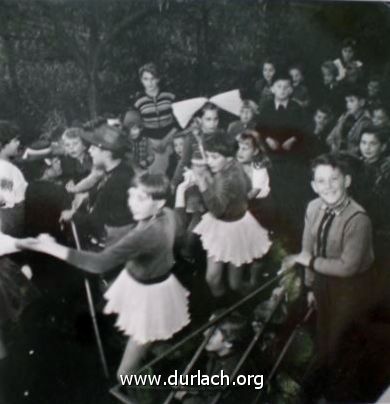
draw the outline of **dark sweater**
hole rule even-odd
[[[76,213],[75,217],[75,221],[83,226],[96,235],[102,232],[105,226],[116,227],[124,226],[131,223],[133,220],[127,204],[128,189],[130,188],[134,174],[132,169],[123,161],[107,174],[96,186],[94,192],[90,192],[91,196],[90,198],[91,202],[89,212],[90,214]]]
[[[157,216],[144,221],[138,222],[137,226],[128,232],[127,234],[114,244],[99,253],[71,250],[66,261],[73,265],[93,273],[103,273],[120,265],[124,265],[131,276],[141,282],[151,280],[168,274],[174,264],[173,248],[175,239],[181,235],[183,231],[183,224],[182,217],[184,216],[165,207]]]

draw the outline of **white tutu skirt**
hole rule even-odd
[[[269,238],[268,231],[261,226],[248,210],[243,217],[239,220],[231,222],[222,221],[215,218],[212,214],[208,213],[204,214],[200,223],[194,228],[193,232],[200,235],[203,247],[207,252],[208,256],[217,262],[231,263],[237,266],[252,262],[255,259],[260,258],[268,252],[272,243]]]
[[[114,313],[118,315],[116,323],[116,326],[127,335],[134,338],[138,343],[142,344],[158,340],[167,340],[184,327],[190,322],[190,317],[188,307],[188,299],[189,293],[172,274],[165,280],[158,283],[145,285],[134,280],[128,273],[125,268],[107,291],[104,296],[108,301],[104,309],[104,314],[109,314]]]

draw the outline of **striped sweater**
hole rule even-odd
[[[134,106],[140,113],[143,121],[144,127],[143,135],[153,139],[161,139],[165,137],[173,127],[174,123],[174,118],[172,112],[172,103],[175,99],[175,95],[168,92],[161,92],[155,97],[151,97],[145,93],[136,100]]]

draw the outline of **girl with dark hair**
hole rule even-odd
[[[242,286],[242,265],[251,263],[255,259],[260,258],[268,252],[271,244],[267,232],[256,220],[248,210],[248,193],[251,187],[249,179],[239,162],[234,159],[236,151],[236,143],[228,139],[225,134],[217,134],[205,142],[204,147],[207,163],[213,176],[207,175],[201,176],[194,174],[195,181],[198,186],[208,212],[204,214],[200,223],[195,227],[194,232],[200,235],[203,247],[207,252],[207,267],[206,278],[214,297],[223,296],[225,289],[222,281],[224,265],[227,264],[229,285],[234,291],[240,291]]]

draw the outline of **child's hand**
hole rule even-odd
[[[75,213],[74,211],[70,209],[71,210],[66,210],[62,211],[60,216],[59,220],[60,224],[62,222],[67,222],[71,221]]]
[[[15,244],[16,248],[17,248],[20,250],[24,250],[24,249],[37,251],[37,247],[39,244],[40,243],[37,238],[26,238],[24,239],[16,239]]]
[[[182,183],[187,188],[195,184],[195,176],[194,172],[190,169],[185,169],[183,176],[184,180]]]
[[[41,233],[37,238],[38,241],[42,243],[56,243],[56,242],[55,238],[51,236],[52,235],[45,233]]]
[[[290,255],[284,258],[282,262],[281,269],[276,273],[279,275],[283,274],[284,273],[293,267],[297,262],[297,257],[298,255],[294,254],[296,255]]]
[[[55,239],[51,236],[47,234],[42,234],[35,238],[17,239],[16,244],[17,248],[22,249],[26,249],[38,252],[46,252],[49,246],[57,243],[56,242]]]
[[[307,303],[308,307],[312,307],[317,308],[317,303],[313,292],[311,290],[307,295]]]
[[[301,253],[296,256],[296,263],[303,265],[305,267],[309,267],[310,261],[312,257],[313,256],[309,253],[305,251],[302,251]]]
[[[280,146],[278,142],[275,139],[268,137],[265,140],[265,141],[270,148],[270,149],[274,151],[278,150]]]
[[[75,193],[75,184],[73,180],[72,180],[68,182],[65,186],[66,191],[70,193]]]
[[[296,137],[291,137],[282,144],[282,149],[286,151],[290,151],[291,150],[293,145],[295,144],[297,140]]]

